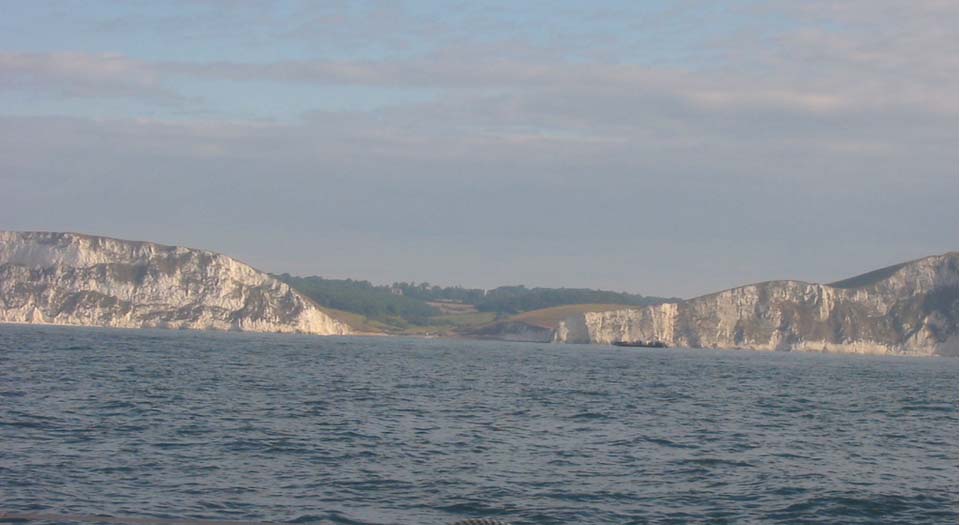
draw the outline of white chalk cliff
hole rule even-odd
[[[208,251],[71,233],[33,232],[0,232],[0,322],[135,328],[201,329],[341,335],[351,332],[346,324],[328,315],[307,298],[267,274],[229,257]]]
[[[554,341],[570,343],[609,343],[617,341],[660,341],[675,347],[716,348],[793,351],[821,351],[870,354],[933,355],[958,355],[958,255],[953,252],[893,266],[827,285],[792,281],[774,281],[744,286],[676,303],[575,315],[559,323],[554,333]]]

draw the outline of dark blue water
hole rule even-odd
[[[0,326],[0,512],[55,522],[93,521],[92,514],[161,523],[183,520],[343,524],[443,524],[469,517],[488,517],[518,524],[743,523],[956,523],[958,468],[958,360],[652,349],[380,338],[347,338]]]

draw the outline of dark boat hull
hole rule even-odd
[[[667,345],[661,341],[651,341],[647,342],[641,341],[631,342],[621,341],[617,341],[612,343],[613,345],[621,347],[633,347],[656,348],[666,348]]]

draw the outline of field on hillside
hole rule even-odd
[[[429,317],[426,323],[406,323],[401,318],[391,319],[386,322],[371,319],[359,314],[325,308],[331,315],[348,323],[358,332],[379,333],[398,335],[425,335],[452,336],[469,333],[482,327],[504,322],[518,322],[546,328],[555,328],[559,322],[573,315],[588,312],[599,312],[626,309],[631,306],[614,304],[580,304],[554,307],[536,310],[507,317],[491,312],[469,312],[440,315]]]
[[[567,305],[548,308],[526,312],[508,318],[507,321],[524,322],[528,324],[550,328],[554,328],[561,321],[573,315],[588,312],[601,312],[615,310],[629,309],[632,306],[616,304],[578,304],[574,305]]]

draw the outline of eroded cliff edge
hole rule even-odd
[[[341,335],[351,332],[346,324],[328,315],[308,299],[272,277],[230,257],[207,251],[72,233],[36,232],[0,232],[0,322],[138,328],[204,329]]]
[[[818,351],[873,354],[934,355],[958,355],[958,257],[956,251],[893,266],[827,285],[792,281],[774,281],[744,286],[672,304],[577,314],[559,323],[554,334],[554,341],[570,343],[610,343],[616,341],[658,340],[677,347],[710,348],[737,348],[761,350]]]

